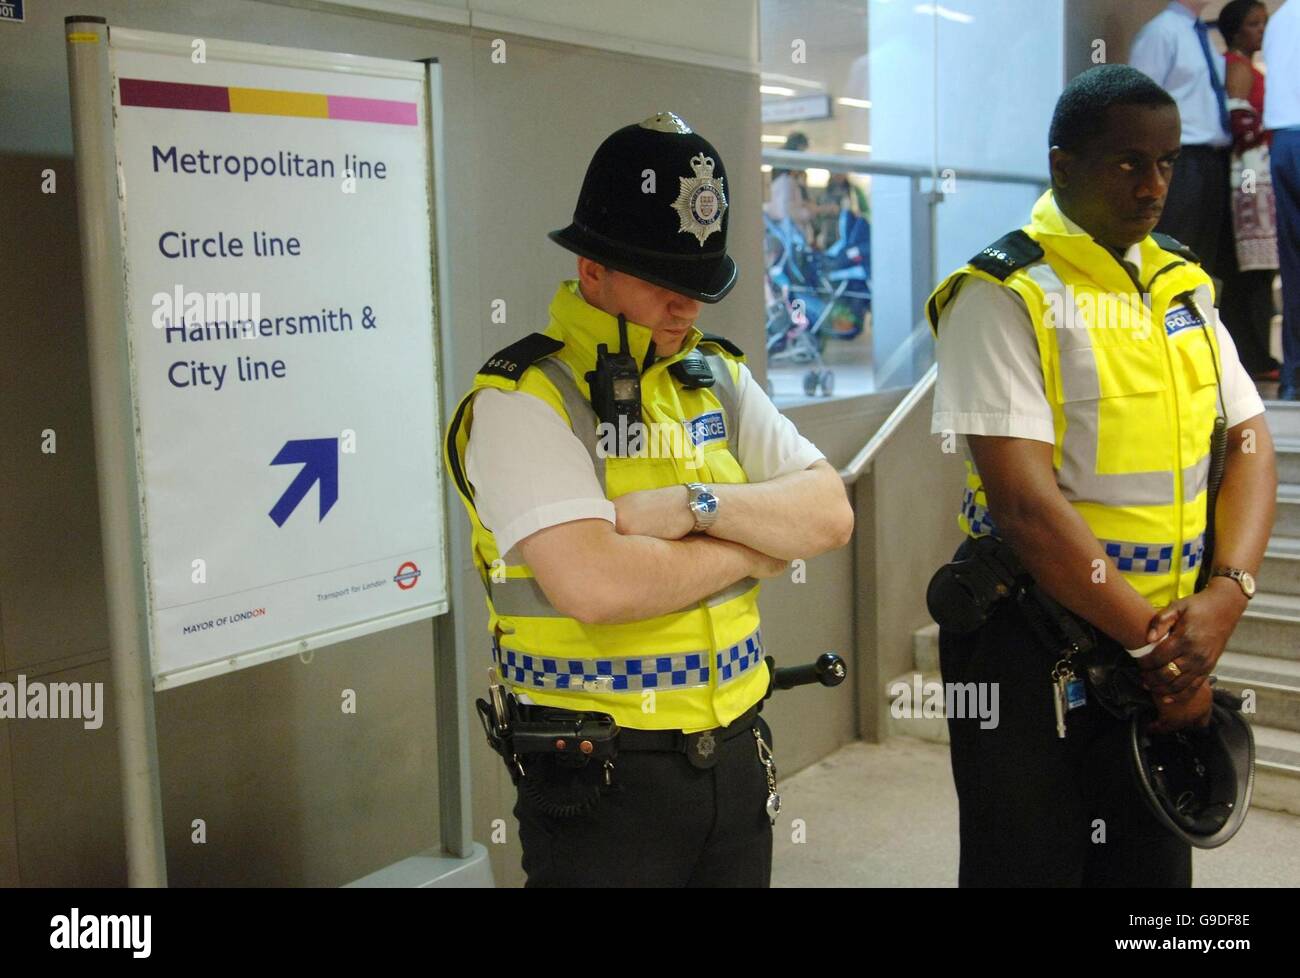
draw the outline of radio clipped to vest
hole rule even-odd
[[[689,390],[713,387],[716,379],[706,359],[697,350],[693,350],[684,357],[669,366],[669,372],[684,388]]]
[[[640,383],[641,369],[629,350],[626,317],[619,313],[618,322],[620,349],[611,355],[606,344],[598,344],[595,369],[586,373],[585,378],[589,384],[590,402],[600,423],[612,425],[617,432],[629,431],[631,424],[641,422],[641,390]],[[652,340],[647,353],[647,361],[653,356],[654,345]],[[618,450],[621,455],[624,448],[620,437]]]
[[[1218,401],[1218,408],[1211,435],[1209,472],[1208,476],[1206,525],[1204,541],[1205,550],[1194,589],[1199,593],[1207,586],[1214,564],[1213,553],[1215,542],[1215,512],[1218,495],[1226,465],[1227,435],[1226,407],[1219,364],[1214,345],[1210,341],[1206,318],[1197,306],[1193,292],[1188,291],[1179,296],[1201,321],[1201,330],[1210,346],[1211,358],[1214,366]]]

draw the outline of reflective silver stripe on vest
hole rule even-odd
[[[601,488],[605,491],[605,461],[598,450],[597,428],[599,420],[589,401],[582,394],[568,365],[554,357],[546,357],[535,364],[547,377],[557,389],[570,420],[571,428],[583,443],[592,459]]]
[[[1209,452],[1197,462],[1183,469],[1184,502],[1193,502],[1200,493],[1208,489],[1208,483],[1211,458]]]
[[[489,580],[489,596],[493,608],[498,615],[513,617],[563,617],[548,600],[535,577],[522,577],[520,578],[508,578],[502,581]]]
[[[1051,327],[1057,337],[1066,427],[1061,448],[1061,466],[1057,473],[1058,484],[1065,498],[1073,502],[1088,501],[1113,506],[1171,505],[1174,501],[1174,474],[1170,471],[1126,473],[1098,473],[1097,457],[1099,438],[1100,380],[1092,345],[1092,329],[1085,327],[1067,328],[1058,325]],[[1065,309],[1068,296],[1065,285],[1047,262],[1041,262],[1026,269],[1026,273],[1042,288],[1046,296],[1057,295],[1056,308]],[[1085,350],[1086,355],[1074,355]]]
[[[738,463],[740,458],[738,448],[739,426],[740,414],[738,404],[738,394],[735,383],[725,359],[719,355],[713,354],[704,356],[716,381],[710,390],[721,404],[725,413],[728,449]]]
[[[504,680],[513,685],[559,693],[640,692],[647,689],[670,690],[708,687],[711,671],[716,668],[718,687],[731,682],[758,665],[763,659],[761,632],[757,629],[739,642],[712,655],[706,651],[684,652],[659,655],[593,659],[571,659],[504,648],[494,642],[493,657]]]
[[[496,614],[510,617],[545,617],[566,618],[550,603],[535,577],[514,577],[499,581],[489,580],[488,593]],[[708,596],[704,601],[708,606],[716,606],[740,597],[759,584],[758,580],[747,577]],[[678,610],[685,611],[698,606],[693,604]]]

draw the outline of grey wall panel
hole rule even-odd
[[[779,667],[807,664],[829,650],[844,657],[851,674],[855,667],[853,653],[854,619],[852,550],[848,546],[807,561],[804,582],[788,576],[765,579],[761,592],[762,630],[765,651],[776,658]],[[764,708],[764,716],[772,726],[775,759],[779,775],[786,776],[812,764],[857,737],[856,700],[851,680],[833,689],[811,686],[775,692]]]
[[[102,726],[92,730],[76,719],[18,719],[5,721],[9,728],[20,884],[27,886],[123,886],[126,880],[126,861],[113,704],[109,699],[105,706]],[[107,660],[78,668],[28,677],[44,682],[104,683],[105,696],[111,687]]]
[[[437,845],[436,740],[430,622],[414,623],[315,651],[306,663],[296,656],[165,692],[156,697],[170,879],[174,885],[338,885]],[[192,841],[194,819],[205,820],[207,843]],[[355,713],[343,712],[345,689],[355,692]]]
[[[864,512],[874,513],[871,526],[861,528],[858,544],[862,571],[860,600],[869,603],[859,635],[864,666],[858,681],[862,705],[860,736],[875,741],[883,737],[884,684],[913,667],[912,636],[915,630],[932,622],[925,605],[925,588],[935,569],[949,559],[962,537],[956,521],[966,471],[959,455],[941,452],[939,439],[929,434],[933,400],[931,393],[916,408],[882,450],[858,497]]]
[[[0,887],[15,887],[19,885],[18,857],[10,741],[10,730],[14,722],[10,720],[0,720]]]
[[[65,157],[13,155],[7,146],[0,145],[0,253],[5,256],[4,288],[0,289],[0,415],[0,501],[0,598],[6,669],[30,669],[43,663],[106,647],[108,640],[96,491],[96,477],[76,224],[76,200],[71,161]],[[43,173],[52,170],[56,193],[42,193]],[[55,452],[43,451],[47,431],[52,432]],[[4,138],[18,133],[3,128]],[[0,33],[0,46],[11,37]]]

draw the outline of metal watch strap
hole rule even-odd
[[[1215,577],[1224,577],[1235,581],[1248,601],[1254,598],[1255,589],[1247,586],[1244,577],[1249,576],[1253,585],[1255,578],[1243,569],[1239,568],[1221,566],[1213,569],[1210,575],[1211,579]]]
[[[695,519],[695,525],[692,532],[701,532],[713,525],[717,517],[716,496],[706,484],[694,482],[685,484],[688,490],[688,502]],[[695,507],[695,502],[701,492],[706,492],[713,496],[715,503],[715,507],[712,512],[703,513]]]

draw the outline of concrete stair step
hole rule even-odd
[[[1300,537],[1300,485],[1288,484],[1283,484],[1278,487],[1277,500],[1277,512],[1272,534],[1289,537]]]
[[[1295,661],[1228,651],[1223,654],[1215,671],[1220,686],[1244,697],[1246,701],[1244,708],[1252,723],[1300,734],[1300,661]]]
[[[1265,400],[1266,417],[1271,432],[1275,438],[1300,439],[1300,402],[1283,402],[1272,400]],[[1271,385],[1270,391],[1276,391],[1276,385]]]
[[[1257,725],[1253,729],[1256,745],[1256,776],[1251,806],[1300,816],[1300,733]]]
[[[937,675],[940,671],[939,656],[939,627],[935,622],[915,630],[913,637],[914,666],[917,671],[927,674],[932,673]]]
[[[947,724],[942,707],[935,711],[933,702],[927,710],[926,689],[934,688],[931,684],[943,684],[937,667],[933,673],[908,672],[898,676],[886,683],[884,693],[887,724],[887,736],[905,736],[929,742],[947,744],[949,740]],[[916,703],[918,683],[920,688],[920,702]]]
[[[1300,539],[1279,536],[1275,535],[1269,542],[1259,577],[1260,585],[1267,588],[1270,592],[1292,595],[1300,595]]]
[[[1231,650],[1275,659],[1300,660],[1300,595],[1266,592],[1260,591],[1251,602],[1239,622],[1230,641]]]
[[[1286,484],[1300,484],[1300,438],[1282,437],[1274,439],[1277,461],[1279,482]]]

